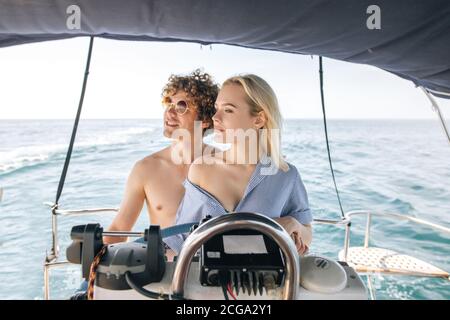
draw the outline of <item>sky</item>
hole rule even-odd
[[[121,41],[95,38],[89,79],[83,107],[82,118],[88,119],[161,118],[163,111],[161,104],[161,90],[171,74],[186,74],[197,68],[210,73],[217,82],[221,83],[230,76],[243,73],[253,73],[262,77],[272,86],[278,98],[283,118],[322,118],[320,99],[318,65],[318,57],[298,55],[221,45],[203,46],[199,44]],[[0,119],[73,119],[78,105],[89,42],[89,37],[78,38],[0,48]],[[350,63],[324,58],[325,99],[328,119],[438,119],[432,109],[424,93],[411,82],[371,66]],[[450,119],[450,100],[437,99],[446,118]]]

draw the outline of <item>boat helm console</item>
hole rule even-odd
[[[294,299],[298,300],[313,299],[368,299],[366,288],[358,274],[346,263],[315,255],[299,257],[287,233],[273,220],[262,215],[253,213],[238,213],[218,217],[202,222],[186,239],[179,256],[172,262],[165,261],[164,246],[159,226],[151,226],[144,232],[144,242],[127,242],[103,246],[103,230],[99,224],[80,225],[73,227],[71,233],[72,243],[67,250],[67,258],[72,263],[81,264],[83,278],[93,280],[93,299],[211,299],[220,300],[231,298],[240,300],[253,299]],[[94,271],[95,280],[91,277]]]

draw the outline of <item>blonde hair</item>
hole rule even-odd
[[[243,75],[235,76],[228,79],[224,82],[222,86],[229,84],[233,84],[241,86],[244,90],[246,94],[248,103],[250,107],[250,113],[254,116],[263,111],[266,116],[267,120],[263,128],[267,130],[265,135],[259,137],[265,140],[262,145],[266,147],[264,151],[272,160],[276,166],[286,172],[289,168],[286,162],[281,155],[281,139],[282,119],[277,98],[273,90],[265,80],[253,74],[245,74]],[[279,134],[274,137],[271,133],[273,129],[279,129]]]

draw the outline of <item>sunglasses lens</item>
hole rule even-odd
[[[188,107],[187,103],[185,101],[181,100],[182,101],[178,101],[176,105],[175,110],[178,114],[184,114],[186,111]]]

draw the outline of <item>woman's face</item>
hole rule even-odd
[[[231,143],[234,141],[228,141],[225,129],[229,132],[238,129],[242,129],[246,132],[249,128],[255,130],[261,127],[260,116],[253,116],[250,112],[250,107],[246,100],[246,94],[244,90],[240,85],[234,84],[226,84],[220,89],[215,105],[216,112],[213,117],[214,127],[215,141],[223,143]]]

